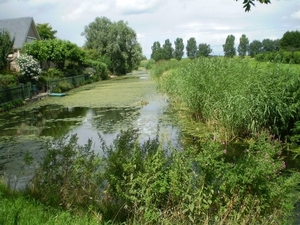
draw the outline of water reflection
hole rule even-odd
[[[23,166],[24,162],[23,157],[27,150],[37,161],[42,157],[44,150],[43,143],[51,138],[58,138],[67,135],[77,134],[79,144],[83,145],[87,143],[88,139],[92,139],[94,151],[99,151],[100,147],[99,135],[101,135],[107,145],[111,144],[120,132],[129,128],[134,128],[139,130],[141,142],[156,137],[159,128],[159,134],[161,138],[164,137],[165,143],[170,142],[174,146],[178,146],[179,134],[179,128],[169,120],[168,107],[167,102],[161,97],[148,102],[148,104],[139,105],[135,107],[101,108],[71,107],[65,107],[58,105],[49,105],[36,108],[30,111],[18,111],[2,114],[0,120],[0,175],[4,173],[6,177],[20,177],[17,179],[28,179],[34,168],[23,170]],[[19,180],[17,185],[23,185]]]

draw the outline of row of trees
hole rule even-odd
[[[224,55],[227,57],[232,57],[238,55],[242,57],[248,55],[254,57],[259,54],[269,52],[276,52],[280,50],[286,51],[290,51],[294,52],[300,50],[300,31],[289,31],[284,34],[282,38],[273,40],[272,39],[254,40],[250,43],[249,40],[245,34],[242,34],[239,39],[239,43],[237,49],[235,46],[235,36],[231,34],[227,36],[225,43],[223,46]],[[161,60],[168,60],[172,58],[175,58],[179,60],[183,57],[184,53],[184,46],[182,38],[177,38],[174,42],[175,48],[172,47],[172,44],[168,38],[162,47],[158,41],[153,43],[151,58],[156,61]],[[187,57],[192,59],[198,57],[203,56],[207,57],[213,52],[209,44],[203,43],[197,45],[196,39],[192,36],[187,42],[186,49],[186,53]]]
[[[265,39],[261,41],[255,40],[250,43],[248,39],[244,33],[240,38],[237,50],[235,47],[235,39],[234,35],[228,35],[225,43],[223,46],[224,54],[225,56],[234,57],[238,52],[238,55],[243,57],[247,55],[254,57],[260,53],[271,52],[276,52],[280,50],[285,51],[294,52],[300,50],[300,31],[287,31],[281,39],[277,39],[273,40],[269,39]]]
[[[162,47],[160,43],[161,42],[155,41],[152,47],[152,51],[151,58],[155,60],[155,61],[162,60],[168,60],[172,58],[174,58],[178,60],[181,60],[185,52],[184,51],[184,47],[183,39],[181,38],[177,38],[174,42],[175,48],[172,47],[172,44],[169,39],[165,40],[165,42]],[[187,41],[186,50],[187,57],[192,59],[198,57],[203,56],[207,57],[208,56],[212,53],[212,50],[209,44],[203,43],[197,45],[196,38],[192,37]]]
[[[264,41],[254,40],[250,43],[249,44],[249,40],[245,34],[242,34],[242,35],[239,40],[238,48],[236,50],[235,43],[235,36],[233,35],[228,35],[226,39],[225,43],[223,46],[224,55],[228,57],[232,57],[238,54],[239,56],[243,57],[247,55],[254,57],[258,54],[263,52],[278,51],[279,49],[280,44],[280,40],[278,39],[275,40],[267,39],[262,40]]]

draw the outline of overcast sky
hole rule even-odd
[[[96,17],[106,17],[113,21],[123,20],[128,22],[128,25],[136,31],[138,39],[143,49],[143,54],[149,57],[151,53],[151,47],[155,41],[159,41],[162,45],[166,39],[170,39],[174,46],[174,42],[177,37],[183,38],[185,44],[190,37],[195,37],[198,44],[203,43],[210,44],[214,55],[223,55],[223,50],[222,45],[224,44],[227,36],[233,34],[236,39],[235,44],[238,45],[240,36],[244,34],[248,37],[250,42],[254,40],[262,40],[266,38],[275,39],[281,38],[286,31],[300,30],[300,0],[271,0],[272,4],[268,5],[257,3],[249,13],[245,13],[242,4],[243,0],[236,1],[234,0],[0,0],[0,19],[5,19],[19,17],[33,17],[36,23],[49,23],[55,31],[57,29],[57,37],[65,40],[69,40],[79,46],[84,45],[85,39],[81,34],[84,30],[85,26],[94,21]]]

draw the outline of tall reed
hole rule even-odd
[[[274,134],[278,135],[287,133],[295,121],[299,119],[299,100],[300,76],[293,71],[282,67],[278,64],[271,64],[267,67],[262,69],[256,67],[249,63],[249,59],[235,59],[219,58],[202,58],[183,64],[178,64],[175,68],[164,73],[166,76],[160,76],[159,83],[161,90],[174,97],[188,107],[190,115],[196,119],[214,125],[218,131],[223,130],[223,136],[227,139],[237,136],[247,136],[261,131],[266,129]]]

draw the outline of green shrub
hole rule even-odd
[[[290,224],[290,216],[293,210],[293,206],[299,199],[299,193],[296,188],[299,183],[300,175],[292,171],[286,172],[282,154],[282,144],[266,133],[261,133],[254,136],[250,143],[237,151],[237,146],[221,143],[209,137],[201,139],[201,145],[188,146],[181,150],[176,150],[171,148],[165,149],[161,147],[157,138],[139,144],[137,130],[130,129],[123,132],[114,140],[113,144],[109,146],[100,138],[102,148],[97,152],[105,152],[102,160],[91,149],[91,140],[83,148],[77,145],[76,136],[72,136],[67,143],[66,138],[50,143],[44,159],[40,164],[37,172],[32,181],[31,194],[48,205],[63,207],[74,211],[78,209],[87,211],[91,209],[100,214],[104,221],[110,221],[114,223],[139,224],[269,224],[275,221],[279,224]]]
[[[99,189],[102,182],[100,171],[100,159],[91,148],[93,143],[90,140],[85,146],[79,146],[77,143],[77,139],[76,135],[72,135],[68,141],[66,137],[53,142],[49,143],[47,149],[44,159],[40,164],[38,170],[33,179],[30,189],[31,194],[47,205],[60,206],[66,209],[73,209],[88,208],[97,205],[101,198]]]
[[[64,77],[64,75],[62,71],[58,69],[54,68],[50,68],[46,71],[43,71],[41,75],[42,76],[49,78],[60,78]]]
[[[0,74],[0,88],[12,87],[17,85],[18,84],[18,80],[17,76],[9,74],[4,75]]]
[[[62,91],[60,92],[64,92],[70,90],[74,88],[74,86],[68,82],[64,80],[62,82],[61,80],[58,84],[58,88]]]

